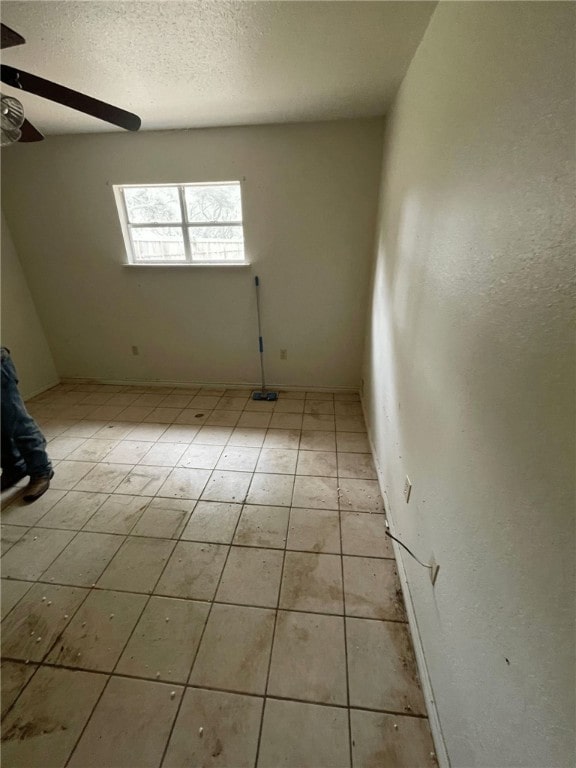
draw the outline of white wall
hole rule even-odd
[[[51,136],[42,143],[10,147],[2,157],[4,208],[62,377],[220,382],[257,382],[259,371],[253,274],[260,274],[269,382],[277,384],[313,386],[359,386],[366,301],[376,215],[383,123],[378,119],[352,121],[132,134]],[[123,183],[187,182],[243,178],[246,247],[254,269],[216,268],[163,269],[123,267],[124,247],[111,184]],[[279,361],[279,348],[288,349],[288,361]],[[132,344],[140,347],[140,357],[131,356]]]
[[[24,398],[30,397],[58,383],[59,379],[54,364],[53,359],[17,254],[3,214],[2,213],[1,226],[1,329],[2,345],[9,348],[18,372],[20,392]]]
[[[403,552],[416,618],[452,766],[545,768],[574,766],[574,341],[571,322],[574,294],[574,6],[567,3],[448,3],[439,4],[397,98],[386,129],[378,238],[364,373],[365,407],[394,526],[403,541],[423,558],[434,556],[441,569],[433,590],[428,573]],[[408,506],[402,493],[406,474],[414,485]]]

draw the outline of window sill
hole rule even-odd
[[[252,266],[250,262],[245,262],[227,263],[197,263],[175,264],[142,264],[124,263],[122,266],[129,268],[144,269],[176,269],[199,268],[244,268]]]

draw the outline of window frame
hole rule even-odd
[[[183,182],[114,184],[113,189],[119,218],[124,239],[127,260],[124,265],[139,267],[179,267],[197,267],[214,266],[227,267],[250,266],[246,253],[246,246],[244,230],[243,189],[242,179],[235,180]],[[239,187],[242,219],[231,221],[219,221],[201,222],[189,220],[184,188],[214,186],[221,187],[228,185],[234,185]],[[177,222],[130,223],[124,190],[131,188],[177,188],[181,219]],[[242,244],[244,256],[242,260],[206,260],[192,259],[189,228],[227,227],[228,226],[240,226],[242,233]],[[132,229],[177,228],[182,233],[185,259],[177,261],[141,261],[136,258]]]

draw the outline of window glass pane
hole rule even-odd
[[[128,220],[132,223],[168,223],[181,221],[181,211],[177,187],[126,187],[124,191]]]
[[[135,263],[174,263],[186,261],[182,229],[177,227],[154,228],[150,227],[142,228],[132,227],[131,232]]]
[[[185,187],[185,197],[189,222],[242,221],[240,183],[235,184],[215,185],[197,185]]]
[[[191,251],[193,261],[224,261],[229,262],[244,261],[244,244],[242,226],[221,226],[217,227],[190,227],[189,232]]]

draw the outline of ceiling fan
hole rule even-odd
[[[130,131],[137,131],[141,125],[141,119],[134,114],[53,82],[4,64],[0,64],[0,80],[8,85],[50,100],[97,118]],[[24,117],[24,109],[19,100],[10,96],[1,95],[1,110],[0,145],[4,146],[17,142],[34,142],[42,140],[44,136]],[[23,44],[25,40],[21,35],[2,23],[1,30],[0,49],[7,48]]]

